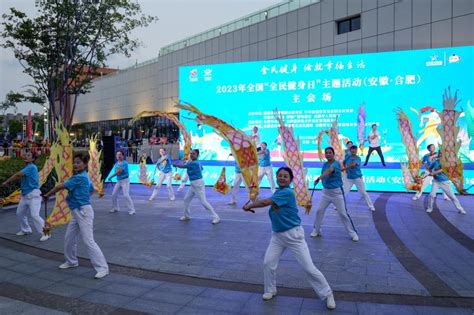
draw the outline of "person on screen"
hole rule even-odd
[[[315,180],[314,185],[315,187],[321,180],[323,185],[322,195],[316,211],[316,215],[314,223],[314,228],[310,236],[315,237],[321,236],[321,223],[327,208],[331,203],[335,205],[340,217],[344,224],[346,229],[354,242],[360,241],[352,221],[348,213],[344,195],[343,184],[341,174],[341,164],[334,159],[334,149],[328,146],[325,150],[325,156],[328,161],[324,163],[320,176]]]
[[[266,176],[271,188],[272,193],[276,192],[275,191],[275,184],[273,176],[273,171],[270,159],[270,152],[267,148],[267,144],[266,142],[262,142],[260,151],[258,151],[259,168],[258,171],[258,179],[259,183],[261,183],[263,176],[267,175]]]
[[[377,126],[376,124],[372,124],[372,130],[369,134],[368,138],[369,144],[369,148],[367,156],[365,162],[363,166],[366,166],[373,151],[376,151],[378,154],[384,167],[386,166],[380,144],[380,135],[378,131],[377,130]]]
[[[460,214],[466,214],[466,212],[461,205],[459,201],[453,192],[451,186],[451,182],[442,169],[441,160],[442,153],[439,150],[437,159],[429,166],[430,174],[433,178],[431,190],[430,195],[428,202],[428,207],[426,210],[427,213],[431,213],[433,209],[433,204],[436,197],[436,192],[440,189],[451,199],[454,205]]]
[[[184,198],[185,209],[184,214],[180,219],[180,221],[187,221],[191,219],[190,212],[190,204],[195,195],[197,196],[203,206],[208,210],[212,217],[212,224],[217,224],[221,221],[219,217],[207,200],[205,194],[205,185],[203,180],[202,171],[202,166],[197,160],[199,153],[199,149],[195,149],[190,151],[190,159],[192,160],[187,163],[177,164],[178,163],[173,164],[174,167],[186,169],[190,180],[190,187],[186,194]]]
[[[344,158],[345,159],[353,154],[351,152],[352,145],[353,147],[353,142],[349,140],[349,141],[346,142],[346,148],[344,154],[345,155]]]
[[[228,205],[235,205],[238,191],[243,180],[243,176],[240,168],[236,160],[235,165],[235,173],[234,177],[232,193],[230,203],[229,201]]]
[[[155,187],[152,194],[149,199],[150,201],[154,200],[160,189],[164,180],[166,179],[169,199],[172,201],[175,200],[175,197],[172,186],[172,165],[171,160],[168,155],[165,148],[159,148],[159,152],[161,156],[157,161],[155,167],[159,169],[159,176]]]
[[[252,135],[251,134],[251,139],[255,144],[257,148],[257,150],[260,150],[261,145],[260,140],[260,136],[258,131],[258,127],[254,125]]]
[[[119,149],[116,154],[117,161],[115,165],[115,172],[109,176],[108,181],[111,181],[112,178],[116,176],[117,178],[117,182],[113,189],[112,198],[112,202],[113,208],[108,212],[114,213],[119,211],[118,200],[118,192],[121,187],[125,199],[129,214],[132,215],[136,214],[134,205],[132,200],[129,194],[130,184],[128,163],[124,160],[124,156],[123,151]]]
[[[432,164],[437,157],[435,144],[431,144],[427,146],[427,151],[428,149],[429,153],[425,154],[422,159],[422,163],[428,173],[429,171],[430,165]],[[433,178],[432,176],[425,176],[423,179],[422,186],[420,191],[416,192],[415,196],[411,199],[415,200],[418,200],[421,196],[423,192],[426,188],[432,182]],[[443,192],[443,198],[446,200],[450,200],[448,196]]]
[[[272,236],[264,257],[264,293],[261,298],[266,301],[270,300],[277,295],[276,278],[276,272],[279,262],[281,256],[286,249],[290,249],[296,259],[307,275],[308,280],[316,294],[321,299],[326,299],[326,307],[331,310],[337,308],[332,290],[323,274],[317,269],[313,262],[304,236],[304,232],[298,212],[295,195],[290,186],[294,176],[292,170],[287,167],[280,167],[277,172],[277,180],[279,188],[270,198],[257,200],[252,203],[243,206],[243,211],[250,211],[255,208],[260,208],[270,206],[268,210],[269,215],[272,225]]]
[[[361,166],[361,160],[357,153],[358,147],[353,145],[350,149],[350,155],[346,155],[346,157],[343,163],[346,170],[346,178],[344,182],[344,194],[347,195],[350,191],[353,185],[355,185],[358,191],[364,198],[368,206],[371,211],[375,211],[375,208],[370,198],[370,197],[366,191],[364,183],[360,166]]]

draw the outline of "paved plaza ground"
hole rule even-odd
[[[192,205],[192,220],[185,222],[179,221],[183,208],[184,191],[177,193],[176,201],[168,201],[165,186],[154,202],[147,201],[151,191],[142,185],[132,185],[131,194],[136,206],[136,215],[130,216],[125,209],[112,214],[107,211],[111,208],[110,186],[102,200],[94,197],[92,202],[95,212],[95,238],[109,262],[111,274],[102,280],[96,280],[83,245],[79,244],[80,267],[66,270],[56,268],[62,262],[64,227],[56,228],[50,241],[40,242],[37,234],[21,237],[14,235],[19,229],[14,206],[0,209],[0,314],[52,314],[75,313],[120,314],[145,313],[168,314],[466,314],[474,314],[474,196],[461,196],[460,201],[468,213],[464,215],[458,214],[452,203],[439,198],[432,214],[425,213],[426,195],[414,202],[410,193],[370,193],[377,210],[371,213],[358,193],[352,192],[348,195],[349,211],[360,237],[360,242],[352,242],[335,211],[327,209],[321,237],[313,239],[309,236],[314,218],[314,208],[310,215],[300,214],[313,261],[324,274],[335,292],[337,307],[336,311],[328,311],[310,288],[303,271],[288,251],[283,256],[277,273],[278,296],[266,303],[260,298],[263,291],[263,257],[271,236],[271,227],[266,208],[258,209],[255,214],[242,211],[240,206],[247,201],[246,192],[241,188],[238,206],[228,206],[229,197],[218,194],[207,188],[208,199],[221,217],[221,224],[213,225],[207,213],[195,199]],[[262,189],[261,197],[270,196],[270,190]],[[314,202],[319,201],[320,191],[314,193]],[[121,197],[119,201],[125,207]]]

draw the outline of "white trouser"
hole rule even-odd
[[[28,212],[29,212],[33,221],[35,228],[38,233],[42,233],[44,225],[44,221],[40,215],[41,201],[41,192],[39,189],[35,189],[26,195],[21,197],[20,201],[18,205],[16,213],[17,217],[20,222],[21,231],[28,233],[33,232],[28,222]]]
[[[358,192],[364,197],[367,204],[369,208],[373,208],[374,206],[370,198],[370,197],[366,191],[364,182],[362,177],[361,177],[353,179],[345,178],[344,185],[344,194],[347,195],[350,191],[353,185],[355,185],[357,189]]]
[[[427,176],[423,178],[422,187],[420,191],[416,192],[416,198],[419,198],[422,194],[423,192],[431,182],[432,182],[433,178],[432,176]],[[442,192],[444,200],[445,199],[449,198],[448,197],[444,191]]]
[[[272,193],[276,192],[275,191],[275,184],[273,176],[273,171],[272,166],[268,166],[264,167],[259,167],[258,172],[258,180],[260,185],[262,179],[265,174],[270,185]]]
[[[122,189],[124,198],[125,198],[126,203],[128,210],[132,212],[135,211],[133,202],[129,194],[130,182],[129,178],[124,178],[126,179],[118,180],[113,190],[112,197],[113,209],[119,210],[118,203],[117,198],[118,200],[118,193],[120,186]]]
[[[158,180],[153,192],[151,198],[153,198],[157,195],[159,190],[161,187],[164,180],[166,179],[167,184],[166,182],[168,193],[168,195],[170,200],[174,200],[175,198],[174,192],[172,186],[172,173],[171,171],[167,173],[161,172],[159,174]]]
[[[428,202],[428,209],[432,209],[434,200],[436,196],[437,191],[440,189],[449,197],[455,206],[458,210],[462,211],[464,210],[459,201],[453,192],[451,186],[451,182],[449,181],[444,181],[442,182],[434,180],[433,179],[432,183],[429,201]]]
[[[179,184],[179,189],[185,188],[183,187],[185,186],[187,181],[189,178],[189,177],[186,171],[182,177],[181,182],[180,186]]]
[[[235,177],[234,178],[232,194],[231,201],[236,202],[236,197],[241,184],[243,180],[243,178],[242,173],[235,173]]]
[[[185,210],[184,215],[190,218],[190,204],[195,194],[197,196],[201,203],[209,212],[214,219],[219,218],[219,217],[212,207],[206,199],[205,192],[205,187],[203,179],[198,179],[190,182],[190,187],[186,194],[184,198]]]
[[[329,204],[334,204],[345,227],[351,237],[354,237],[357,233],[353,227],[348,215],[343,190],[342,188],[338,188],[330,189],[323,188],[321,198],[316,211],[316,215],[314,225],[314,229],[319,233],[320,231],[322,220]]]
[[[300,225],[284,232],[272,232],[272,236],[268,247],[265,254],[264,263],[264,293],[273,293],[277,292],[276,283],[276,270],[278,266],[280,258],[284,251],[288,248],[291,250],[299,264],[307,274],[307,279],[319,298],[324,299],[330,295],[332,291],[325,277],[314,265],[306,242],[304,236],[304,230]]]
[[[93,235],[93,228],[94,212],[91,205],[85,205],[77,209],[71,210],[72,217],[67,227],[65,235],[65,241],[64,250],[66,262],[70,265],[78,265],[77,252],[77,242],[80,234],[85,245],[89,257],[94,268],[98,272],[108,271],[108,265],[104,256],[101,250],[95,241]]]

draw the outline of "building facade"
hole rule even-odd
[[[157,58],[94,81],[94,88],[92,92],[79,98],[74,122],[85,126],[92,132],[111,130],[110,126],[121,120],[125,121],[142,111],[156,110],[175,113],[174,100],[178,100],[178,67],[188,65],[228,63],[249,61],[337,55],[444,47],[474,45],[474,0],[293,0],[258,12],[162,48]],[[127,129],[127,125],[122,123],[113,128]],[[147,125],[157,126],[153,121]],[[135,129],[128,134],[137,134]]]

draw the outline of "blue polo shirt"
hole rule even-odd
[[[39,189],[39,181],[38,170],[35,164],[31,163],[30,163],[24,167],[21,171],[23,175],[21,179],[21,194],[24,196],[36,189]]]
[[[333,189],[342,187],[343,184],[341,174],[341,170],[340,163],[335,160],[330,164],[327,162],[324,163],[321,173],[323,173],[330,168],[332,168],[335,170],[329,175],[324,177],[322,180],[323,187],[327,189]]]
[[[271,166],[270,157],[270,153],[268,149],[264,149],[266,150],[259,152],[258,156],[259,164],[260,167],[266,167]]]
[[[271,199],[279,208],[274,210],[272,205],[269,209],[269,214],[272,224],[272,230],[275,232],[284,232],[293,228],[301,225],[301,220],[298,214],[298,210],[295,196],[293,191],[290,187],[286,187],[281,189],[277,189],[271,198]]]
[[[186,164],[183,166],[187,169],[187,173],[189,177],[190,181],[201,179],[202,179],[202,169],[203,169],[201,165],[198,161],[191,161]]]
[[[444,172],[442,172],[433,176],[436,181],[440,182],[444,182],[450,180]],[[438,170],[442,168],[440,163],[439,160],[439,158],[432,163],[430,167],[433,172]]]
[[[350,179],[354,179],[362,177],[362,174],[360,166],[361,165],[361,161],[360,157],[349,155],[351,156],[346,156],[344,163],[346,166],[346,170],[347,178]],[[349,165],[354,162],[357,164],[354,167],[350,168]]]
[[[82,206],[86,205],[90,205],[90,194],[94,189],[86,171],[83,171],[74,175],[64,182],[64,186],[66,187],[69,192],[66,200],[71,210],[76,209]]]
[[[430,159],[430,155],[431,156],[428,152],[428,154],[424,155],[422,159],[422,163],[427,164],[429,168],[431,166],[432,162]]]
[[[239,173],[241,173],[241,170],[238,164],[236,162],[235,167],[235,173],[241,174]]]
[[[160,157],[156,163],[156,164],[160,171],[161,171],[166,174],[172,171],[172,163],[168,155],[163,156],[165,157]],[[165,165],[163,167],[163,161],[166,161]]]
[[[117,170],[120,169],[123,171],[121,173],[117,175],[117,180],[120,180],[125,179],[129,177],[128,164],[124,159],[122,162],[116,162],[115,167]]]

